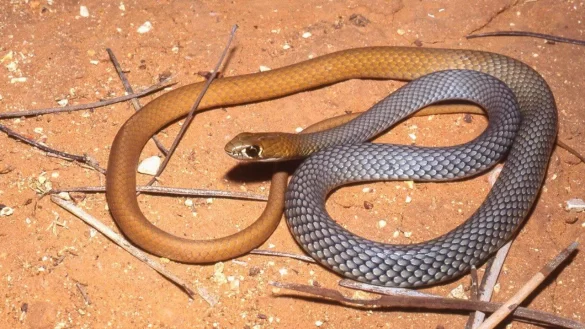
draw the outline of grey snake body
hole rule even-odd
[[[299,245],[322,265],[348,278],[377,285],[404,287],[415,287],[433,284],[457,277],[483,261],[512,237],[527,216],[541,187],[557,132],[557,114],[554,99],[547,84],[539,74],[523,63],[503,56],[487,53],[491,58],[484,67],[471,63],[462,67],[487,72],[504,82],[512,92],[486,75],[468,71],[448,71],[435,73],[412,82],[377,105],[378,110],[367,112],[346,125],[320,135],[328,134],[329,146],[309,157],[296,171],[288,187],[285,202],[285,215],[290,229]],[[470,176],[486,169],[503,155],[509,142],[512,146],[501,174],[482,205],[468,220],[446,234],[429,241],[407,245],[393,245],[376,242],[354,235],[332,220],[325,209],[326,195],[336,187],[353,182],[404,179],[419,181],[448,180]],[[409,113],[403,109],[414,110],[446,97],[473,101],[486,109],[495,106],[488,129],[474,141],[457,147],[434,148],[363,143]],[[518,103],[522,121],[515,135],[514,100],[514,95]],[[331,142],[334,136],[340,137],[339,141]]]

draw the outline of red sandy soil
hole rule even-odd
[[[70,106],[125,94],[105,50],[110,47],[117,55],[136,91],[151,85],[170,73],[180,85],[203,80],[197,73],[214,67],[233,24],[240,25],[225,76],[257,72],[260,66],[275,68],[346,48],[381,45],[465,48],[497,52],[522,60],[537,69],[551,86],[559,108],[559,138],[585,154],[584,135],[585,48],[573,45],[549,44],[537,39],[508,37],[465,40],[467,33],[514,29],[534,31],[585,39],[585,4],[581,1],[465,1],[316,1],[304,3],[291,1],[173,1],[163,0],[127,1],[13,0],[0,3],[0,113],[58,106],[57,101],[67,99]],[[3,135],[0,139],[0,169],[13,168],[0,176],[0,203],[15,209],[13,215],[0,218],[0,328],[317,328],[462,328],[468,316],[419,311],[370,311],[287,297],[267,283],[273,280],[336,287],[339,277],[317,265],[284,258],[248,255],[224,263],[223,275],[239,282],[239,287],[213,279],[214,267],[169,263],[164,266],[194,287],[203,287],[220,299],[213,308],[199,296],[190,301],[183,291],[46,198],[39,199],[38,188],[86,186],[104,184],[104,176],[91,169],[59,159]],[[163,177],[164,185],[268,193],[270,170],[246,179],[249,169],[232,171],[239,163],[223,154],[223,145],[240,131],[290,131],[347,111],[363,111],[402,84],[394,81],[351,81],[267,102],[206,112],[197,116]],[[353,232],[380,241],[406,243],[423,241],[448,231],[467,218],[480,204],[490,188],[485,175],[463,182],[435,184],[388,182],[341,188],[328,201],[328,210]],[[563,247],[585,235],[584,213],[568,213],[564,208],[565,200],[585,197],[585,165],[559,147],[553,153],[543,191],[528,222],[517,237],[503,271],[494,300],[503,302]],[[127,102],[99,109],[1,121],[3,125],[63,151],[92,155],[105,167],[112,141],[119,127],[134,111]],[[185,206],[185,198],[139,196],[142,209],[153,222],[170,232],[191,237],[216,237],[232,233],[252,222],[265,206],[262,202],[216,199],[194,199],[194,208]],[[585,256],[579,252],[564,269],[556,273],[524,305],[585,322]],[[467,141],[478,135],[486,125],[485,119],[474,115],[470,123],[460,114],[410,119],[379,140],[411,144],[410,134],[415,134],[417,145],[451,145]],[[116,230],[103,194],[89,194],[78,205]],[[301,253],[283,222],[261,249]],[[469,277],[424,290],[446,296],[458,286],[469,289]],[[180,125],[174,123],[158,135],[169,146]],[[136,29],[149,20],[153,27],[149,33],[139,34]],[[143,157],[159,154],[151,142],[143,152]],[[86,304],[76,284],[82,283],[92,304]],[[80,5],[88,7],[90,17],[80,17]],[[529,324],[514,322],[511,328],[533,328]],[[388,222],[384,228],[377,227],[380,220]],[[10,80],[26,76],[24,83]],[[368,20],[351,19],[356,14]],[[364,194],[364,186],[374,191]],[[40,175],[48,180],[39,184]]]

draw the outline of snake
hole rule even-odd
[[[367,47],[343,50],[273,70],[219,79],[213,82],[203,98],[198,110],[258,102],[273,99],[351,79],[385,79],[412,80],[433,72],[454,69],[474,70],[493,75],[511,88],[518,102],[522,121],[505,166],[486,202],[467,223],[482,223],[482,234],[469,233],[466,226],[449,235],[445,243],[461,242],[457,238],[471,234],[474,240],[465,239],[464,250],[481,249],[469,264],[485,257],[511,236],[524,220],[535,199],[544,177],[557,132],[557,116],[555,102],[548,86],[539,74],[524,63],[503,55],[473,50],[403,47]],[[181,262],[204,263],[232,258],[244,254],[264,242],[278,225],[284,206],[287,173],[279,172],[273,175],[267,207],[257,221],[241,231],[229,236],[213,240],[192,240],[171,235],[152,224],[141,212],[136,197],[136,169],[142,149],[152,135],[167,125],[186,115],[203,87],[203,82],[181,87],[156,98],[128,119],[118,132],[111,146],[106,183],[106,195],[110,211],[120,230],[135,244],[151,253]],[[363,248],[353,261],[363,273],[353,277],[376,275],[382,267],[367,267],[379,257],[371,250]],[[323,265],[341,258],[340,252],[328,258],[326,248],[342,248],[348,241],[339,241],[335,235],[327,234],[322,238],[323,247],[314,253]],[[406,272],[400,270],[401,275],[412,276],[428,265],[410,256],[405,249],[397,253],[400,257],[393,266],[403,266]],[[443,256],[444,249],[428,251],[441,267],[453,265],[451,249]],[[489,232],[503,237],[489,240],[489,250],[483,251],[485,245],[485,225],[489,225]],[[304,230],[312,225],[301,224],[296,231],[302,235],[322,235],[323,230],[313,233]],[[333,262],[330,268],[344,275],[348,274],[342,265]],[[359,239],[358,248],[376,245]],[[425,250],[419,244],[405,247],[418,251]],[[456,258],[461,256],[457,250]]]

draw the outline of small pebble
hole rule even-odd
[[[309,32],[304,32],[302,35],[303,38],[308,38],[312,36],[313,35]]]
[[[240,285],[240,281],[234,277],[233,276],[229,276],[228,279],[228,281],[230,285],[230,289],[233,290],[239,290]]]
[[[449,295],[455,298],[460,299],[468,299],[468,298],[465,293],[463,286],[464,285],[459,285],[450,292]]]
[[[493,186],[498,178],[500,173],[502,170],[503,166],[502,165],[498,165],[489,173],[488,177],[488,181],[491,187],[492,186]]]
[[[372,298],[372,295],[366,292],[365,292],[358,290],[352,294],[352,299],[359,300],[368,300]]]
[[[184,206],[191,207],[192,207],[194,203],[193,200],[189,199],[186,199],[184,203],[186,205]]]
[[[413,189],[414,185],[414,181],[410,180],[408,181],[404,181],[405,185],[406,184],[409,189]]]
[[[260,268],[256,266],[252,266],[249,270],[248,275],[253,277],[254,276],[255,276],[261,273],[261,269]]]
[[[323,325],[323,321],[322,321],[319,320],[315,322],[315,324],[317,327],[321,327]]]
[[[227,283],[227,279],[225,275],[226,274],[223,274],[224,267],[224,263],[223,262],[219,262],[214,265],[214,273],[212,278],[212,282],[213,281],[220,285],[226,283]]]
[[[259,68],[260,72],[270,71],[272,69],[266,66],[262,65],[261,65]]]
[[[33,129],[34,132],[38,134],[42,134],[43,132],[43,128],[41,127],[37,127]]]
[[[374,206],[371,202],[365,201],[364,202],[364,208],[368,210],[372,209]]]
[[[60,106],[65,107],[68,103],[68,99],[62,99],[57,102]]]
[[[413,200],[412,199],[411,197],[407,195],[405,199],[405,203],[409,203]]]
[[[393,232],[393,238],[398,238],[400,234],[400,231],[397,230]]]
[[[500,283],[496,283],[493,288],[494,293],[497,293],[495,294],[499,293],[499,292],[501,288]]]
[[[364,27],[368,25],[370,22],[366,17],[360,14],[352,14],[349,18],[350,22],[351,22],[356,26],[360,27]]]
[[[143,160],[139,165],[137,169],[139,173],[145,174],[153,176],[156,175],[161,164],[161,158],[157,156],[153,156]]]
[[[283,276],[288,274],[288,272],[286,268],[281,268],[279,271],[280,275]]]
[[[206,200],[206,204],[212,204],[213,202],[213,198],[207,198]]]
[[[23,83],[27,81],[27,78],[25,77],[20,77],[16,78],[11,78],[11,84],[18,83]]]
[[[301,127],[297,127],[296,129],[295,127],[295,132],[298,133],[302,132],[303,130],[303,128]]]
[[[285,43],[282,48],[285,50],[289,49],[292,47],[287,43]]]
[[[575,198],[571,199],[570,199],[565,202],[565,210],[572,212],[581,212],[585,210],[585,201],[581,199]]]
[[[14,209],[6,206],[7,207],[3,207],[0,211],[0,217],[4,217],[12,215],[14,213]]]
[[[70,201],[72,200],[70,194],[67,192],[61,192],[57,195],[62,199],[65,200]]]
[[[410,238],[412,236],[412,232],[408,231],[406,231],[405,233],[404,231],[404,235],[406,238]]]
[[[81,17],[89,17],[89,11],[87,7],[85,6],[80,6],[80,11],[79,13]]]
[[[369,193],[373,192],[373,189],[369,187],[366,187],[362,189],[362,192],[365,193]]]
[[[137,30],[138,33],[143,34],[149,32],[152,28],[153,27],[151,23],[152,22],[147,21],[141,25]]]
[[[377,227],[380,229],[384,228],[387,224],[388,223],[384,220],[380,220],[379,222],[378,220]]]
[[[413,133],[409,133],[408,135],[414,142],[416,139],[416,135]]]
[[[405,30],[401,29],[399,29],[398,28],[397,33],[402,36],[403,35],[406,33]]]

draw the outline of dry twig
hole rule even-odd
[[[100,232],[128,252],[149,266],[169,280],[182,288],[189,296],[192,300],[195,294],[186,282],[176,276],[150,257],[145,253],[132,245],[124,238],[113,231],[103,223],[80,208],[76,206],[71,202],[63,200],[54,195],[50,197],[52,201],[79,218]]]
[[[244,192],[231,191],[213,190],[201,189],[181,188],[154,186],[137,186],[136,189],[138,192],[150,194],[158,194],[180,196],[203,197],[210,197],[229,198],[259,201],[267,201],[267,196]],[[80,187],[56,189],[50,191],[51,194],[58,194],[62,192],[72,192],[95,193],[105,192],[105,186],[87,186],[85,187]]]
[[[110,48],[105,48],[113,64],[124,87],[127,94],[134,94],[133,89],[126,77],[114,53]],[[168,153],[168,151],[156,136],[153,136],[152,138],[156,145],[162,153],[165,157]],[[141,106],[139,102],[138,98],[132,98],[130,100],[135,110],[136,111],[140,110]]]
[[[154,92],[174,85],[176,83],[168,83],[168,79],[164,81],[148,88],[143,91],[134,94],[126,95],[93,103],[62,107],[50,108],[26,111],[0,113],[0,119],[15,118],[35,116],[56,113],[90,109],[101,107],[121,102],[138,97],[141,97]]]
[[[387,296],[381,296],[375,299],[355,299],[346,297],[336,290],[300,284],[277,282],[269,282],[273,286],[305,293],[337,302],[341,304],[348,304],[360,307],[375,308],[397,308],[401,309],[420,308],[434,310],[444,310],[459,313],[464,311],[479,310],[486,312],[495,312],[501,304],[477,301],[438,297]],[[513,316],[516,318],[555,326],[560,328],[585,329],[585,325],[576,321],[548,313],[520,307],[513,311]]]
[[[283,257],[295,259],[303,261],[310,263],[316,263],[316,261],[312,258],[308,256],[283,252],[273,251],[267,250],[255,249],[251,251],[250,250],[250,254],[263,255],[279,257]]]
[[[78,282],[76,282],[76,286],[77,288],[80,292],[84,300],[86,305],[91,305],[91,301],[85,289],[85,285],[82,284]]]
[[[20,134],[12,130],[5,126],[0,124],[0,131],[5,132],[8,136],[30,145],[50,154],[52,154],[60,158],[84,164],[93,168],[103,174],[105,174],[105,169],[101,168],[96,160],[86,154],[82,156],[60,151],[56,150],[45,145],[35,141]]]
[[[479,289],[479,300],[487,302],[491,301],[492,294],[506,257],[513,242],[513,240],[511,240],[500,248],[494,257],[489,261],[480,286]],[[485,313],[478,311],[471,313],[466,328],[477,328],[482,323],[485,318]]]
[[[516,309],[521,302],[527,297],[563,262],[575,251],[579,244],[575,241],[562,251],[554,258],[550,261],[522,287],[520,288],[518,292],[502,305],[488,318],[477,328],[479,329],[491,329],[498,325],[502,321],[512,312]]]
[[[583,46],[585,46],[585,40],[574,39],[545,34],[526,31],[497,31],[493,32],[489,32],[470,35],[466,36],[467,39],[479,38],[483,37],[502,36],[510,36],[531,37],[543,39],[550,41],[556,42],[573,44]]]
[[[383,295],[400,296],[425,297],[434,298],[440,298],[440,296],[432,294],[422,292],[415,290],[403,288],[385,287],[380,286],[376,286],[348,279],[343,279],[339,281],[339,285],[343,287],[371,292],[376,293]]]
[[[179,143],[193,119],[199,105],[209,87],[214,79],[216,78],[220,68],[226,56],[238,26],[234,25],[232,28],[228,41],[225,48],[220,57],[213,72],[206,82],[197,99],[192,107],[183,124],[178,134],[170,148],[168,154],[165,158],[161,164],[157,173],[146,185],[152,185],[162,173]]]

